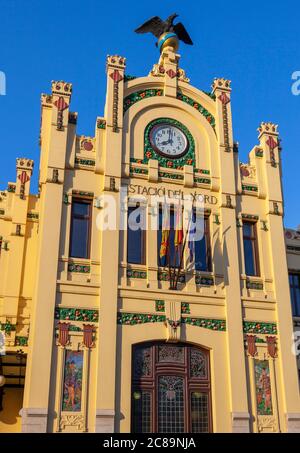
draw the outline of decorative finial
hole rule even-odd
[[[174,48],[175,53],[178,49],[180,40],[187,44],[192,45],[193,43],[187,31],[182,23],[173,24],[174,20],[179,16],[176,14],[172,14],[164,21],[156,15],[147,21],[134,31],[137,33],[146,33],[151,32],[158,40],[156,45],[159,49],[161,53],[164,48],[168,46]]]

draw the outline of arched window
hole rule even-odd
[[[159,342],[141,344],[133,346],[132,369],[132,432],[137,433],[206,433],[212,431],[210,374],[209,351],[195,346],[184,344],[170,344]]]

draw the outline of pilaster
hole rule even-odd
[[[4,317],[3,322],[6,322],[6,318],[9,317],[13,325],[17,323],[18,307],[22,281],[24,249],[25,249],[27,216],[29,199],[30,185],[30,181],[32,174],[34,164],[32,160],[24,158],[18,158],[16,162],[16,171],[17,175],[16,182],[16,190],[13,195],[13,199],[11,211],[11,230],[8,238],[9,244],[9,248],[7,252],[7,262],[5,271],[3,307],[2,316]]]
[[[118,289],[119,271],[120,213],[117,208],[115,229],[101,229],[103,219],[98,223],[101,233],[101,240],[100,263],[106,263],[109,256],[110,266],[101,266],[100,284],[101,290],[98,352],[97,365],[97,376],[98,382],[96,398],[96,432],[110,432],[114,431],[116,362]],[[106,126],[104,154],[104,183],[102,195],[109,197],[112,201],[112,209],[120,206],[120,198],[119,194],[121,179],[123,110],[124,84],[125,58],[118,56],[107,56],[107,87],[105,113]]]
[[[40,217],[38,250],[36,268],[36,285],[34,291],[32,305],[32,313],[30,337],[31,347],[27,362],[24,398],[23,425],[23,430],[28,432],[31,414],[42,413],[44,422],[36,424],[36,432],[45,432],[47,423],[47,412],[49,396],[54,326],[54,314],[56,298],[56,287],[62,211],[68,127],[69,107],[72,89],[72,85],[61,81],[52,83],[52,95],[48,97],[46,108],[43,104],[42,113],[41,150],[42,156],[40,178]]]

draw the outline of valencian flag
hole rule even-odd
[[[161,259],[167,256],[169,244],[170,229],[169,208],[166,202],[164,202],[164,205],[162,219],[162,235],[160,249],[160,257]]]
[[[190,262],[192,262],[194,258],[195,250],[195,246],[196,226],[196,213],[194,209],[192,209],[191,212],[189,224],[188,246],[189,252],[189,258]]]
[[[176,210],[175,230],[175,233],[174,244],[177,251],[182,244],[183,242],[183,220],[182,211],[181,200],[180,200]]]

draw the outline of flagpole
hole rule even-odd
[[[194,199],[192,205],[191,213],[188,224],[183,245],[181,252],[181,255],[180,262],[176,278],[175,282],[174,289],[177,290],[177,287],[179,278],[181,271],[184,254],[187,238],[189,233],[190,225],[193,213],[194,205]]]

